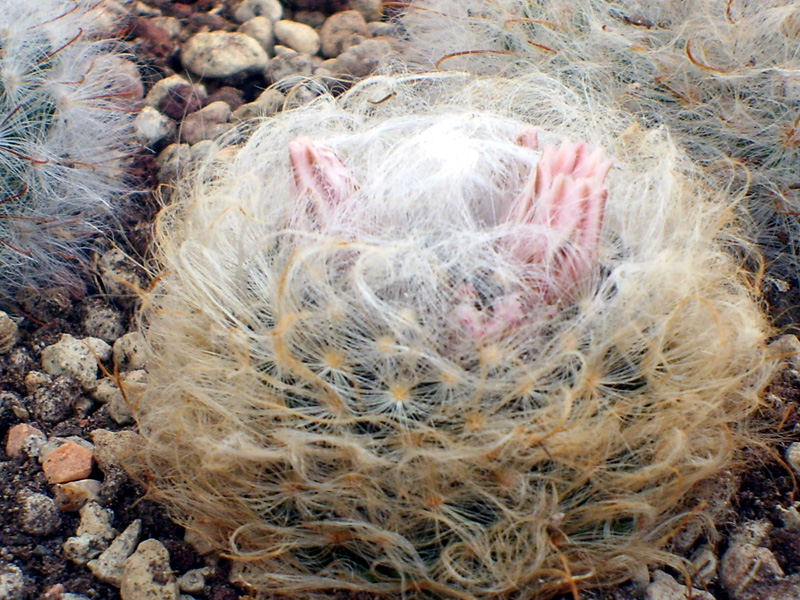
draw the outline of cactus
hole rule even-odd
[[[6,0],[0,4],[0,300],[9,300],[17,289],[46,284],[65,284],[76,290],[82,287],[76,268],[85,256],[87,241],[110,216],[113,204],[124,191],[125,160],[137,146],[133,138],[133,111],[141,86],[134,65],[128,62],[96,24],[102,5],[74,0],[45,0],[33,3],[22,0]]]
[[[138,424],[146,442],[141,455],[151,490],[199,540],[233,558],[235,577],[257,591],[312,598],[324,590],[348,589],[392,598],[404,594],[486,599],[501,596],[532,598],[628,579],[644,564],[683,564],[667,543],[679,532],[710,535],[721,509],[708,491],[720,474],[743,466],[742,448],[762,442],[751,420],[775,365],[766,355],[767,326],[742,268],[727,250],[749,254],[724,189],[716,191],[662,130],[648,130],[577,95],[546,75],[529,74],[511,79],[434,74],[372,77],[336,99],[325,97],[261,123],[245,144],[235,137],[196,168],[158,220],[156,256],[162,271],[143,308],[142,325],[151,355],[149,388],[136,400]]]
[[[735,176],[739,190],[745,190],[763,242],[773,250],[797,253],[800,180],[798,76],[800,72],[800,55],[796,41],[800,25],[797,3],[789,0],[696,1],[690,2],[663,0],[644,4],[633,0],[466,0],[413,0],[403,18],[411,59],[428,67],[484,73],[533,69],[543,71],[576,88],[599,96],[599,101],[631,112],[649,126],[666,125],[690,156],[725,182]],[[773,238],[780,227],[794,237],[792,248]]]

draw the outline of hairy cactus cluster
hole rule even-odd
[[[647,125],[666,125],[691,157],[724,181],[733,173],[741,190],[748,188],[749,204],[767,244],[776,224],[797,233],[797,215],[800,210],[800,48],[796,42],[800,28],[800,6],[795,0],[717,0],[641,2],[637,0],[413,0],[403,20],[411,57],[428,67],[486,72],[539,69],[578,89],[598,94],[602,102],[637,114]]]
[[[109,209],[125,190],[123,179],[126,159],[135,148],[132,124],[135,103],[142,90],[135,66],[123,58],[106,32],[98,29],[103,3],[80,0],[5,0],[0,3],[0,298],[9,299],[17,289],[51,283],[81,287],[75,272],[88,240],[110,213]]]
[[[510,79],[431,74],[373,76],[337,99],[326,97],[261,123],[246,142],[234,139],[196,167],[159,220],[157,257],[162,272],[144,307],[143,326],[151,353],[150,386],[137,401],[138,422],[146,441],[142,459],[153,491],[204,545],[232,557],[238,578],[258,592],[317,598],[323,590],[367,591],[386,597],[419,594],[463,598],[534,598],[630,578],[643,564],[682,564],[668,544],[690,530],[712,536],[718,507],[708,496],[709,482],[743,464],[742,448],[760,443],[751,420],[774,367],[765,350],[768,327],[737,258],[750,251],[740,237],[728,197],[686,159],[663,130],[643,128],[582,98],[545,74]]]

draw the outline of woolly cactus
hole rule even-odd
[[[134,148],[132,123],[134,103],[142,89],[134,66],[123,59],[95,24],[103,5],[73,0],[45,0],[33,3],[22,0],[5,0],[0,6],[0,297],[7,299],[16,289],[54,282],[81,287],[74,273],[89,238],[109,214],[109,209],[123,189],[124,161]]]
[[[237,577],[257,590],[315,598],[321,590],[348,589],[390,596],[420,592],[461,598],[544,597],[576,587],[625,580],[645,564],[681,564],[666,545],[677,532],[691,528],[711,534],[718,506],[706,501],[708,481],[742,464],[741,447],[760,442],[749,423],[774,366],[765,354],[766,325],[746,278],[725,247],[746,251],[730,211],[662,131],[646,131],[583,101],[546,75],[507,80],[445,75],[370,78],[336,100],[326,97],[262,123],[245,144],[218,151],[176,190],[179,198],[159,219],[157,256],[163,270],[144,310],[144,329],[151,353],[149,389],[137,401],[137,420],[147,441],[142,456],[151,488],[199,538],[234,559]]]
[[[678,142],[725,186],[733,181],[755,201],[749,203],[763,230],[779,221],[796,233],[800,207],[800,152],[798,85],[800,78],[800,54],[797,43],[800,19],[797,3],[789,0],[681,1],[666,0],[644,4],[634,0],[464,0],[413,0],[404,18],[410,56],[427,67],[487,72],[539,69],[578,89],[598,94],[601,101],[632,112],[648,124],[668,125]]]

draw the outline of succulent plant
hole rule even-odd
[[[743,465],[742,448],[761,443],[752,418],[775,365],[766,354],[767,324],[735,254],[749,253],[724,190],[716,191],[662,130],[644,128],[579,96],[548,76],[531,73],[511,79],[445,74],[372,77],[336,99],[325,97],[261,123],[246,143],[223,144],[176,189],[176,201],[159,217],[156,255],[161,271],[142,317],[151,358],[149,386],[136,402],[139,427],[146,440],[142,458],[152,490],[204,545],[232,557],[237,578],[261,592],[316,598],[322,590],[349,589],[390,597],[416,593],[458,598],[537,597],[630,578],[644,564],[683,564],[668,545],[673,536],[711,535],[720,508],[710,491],[723,475]]]
[[[597,96],[599,101],[630,112],[648,126],[668,126],[677,142],[726,187],[732,181],[747,197],[763,242],[781,252],[797,253],[800,174],[800,94],[800,53],[796,42],[800,26],[800,10],[791,0],[669,1],[642,3],[636,0],[413,0],[403,19],[411,59],[428,67],[486,73],[540,70],[575,88]],[[791,246],[773,237],[778,227],[794,238]]]
[[[126,61],[106,32],[97,29],[102,3],[70,0],[45,0],[33,3],[22,0],[6,0],[0,4],[0,299],[8,300],[17,289],[48,284],[66,284],[76,289],[82,287],[76,272],[90,238],[111,215],[114,203],[126,190],[124,182],[125,162],[135,148],[132,123],[135,104],[142,88],[134,64]]]

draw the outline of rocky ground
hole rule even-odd
[[[146,260],[153,217],[160,201],[149,191],[159,186],[163,202],[180,167],[207,150],[209,139],[254,116],[267,115],[313,96],[323,85],[335,91],[370,73],[380,59],[398,48],[389,9],[376,0],[195,0],[143,0],[124,7],[107,1],[109,14],[123,23],[120,33],[137,57],[145,86],[143,104],[136,121],[143,149],[132,161],[131,178],[142,193],[129,200],[117,234],[103,244],[86,278],[92,282],[85,296],[77,300],[58,287],[20,295],[10,317],[0,314],[0,513],[0,600],[103,600],[188,599],[231,600],[247,597],[248,591],[232,582],[227,561],[203,555],[145,494],[146,483],[128,475],[121,465],[138,444],[128,395],[120,390],[134,390],[146,380],[140,335],[132,327],[139,290],[147,290]],[[793,467],[800,467],[800,433],[800,384],[796,370],[789,368],[768,393],[769,416],[780,424],[771,450],[754,454],[752,470],[722,483],[735,489],[728,518],[716,543],[697,543],[685,551],[696,566],[694,597],[709,600],[797,599],[800,595],[800,515],[794,504],[797,488]],[[688,597],[682,573],[656,571],[620,588],[586,593],[585,598],[670,600]],[[778,326],[792,332],[799,321],[797,280],[778,271],[763,281],[763,293]],[[288,77],[312,77],[316,83],[267,89],[270,84]],[[800,348],[795,339],[783,338],[775,351],[791,354]]]

